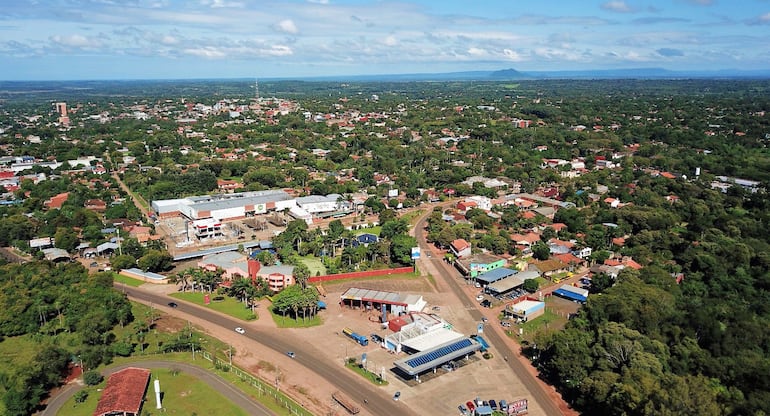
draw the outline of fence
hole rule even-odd
[[[371,270],[365,271],[344,273],[311,277],[307,280],[312,283],[361,278],[396,274],[402,274],[411,273],[415,270],[410,266],[408,267],[404,267],[387,269]]]
[[[200,351],[198,355],[213,363],[215,368],[227,368],[244,382],[246,382],[257,390],[260,397],[267,395],[272,397],[276,403],[288,410],[292,415],[313,416],[311,413],[303,408],[295,402],[279,392],[279,380],[276,378],[276,388],[249,373],[231,364],[230,362],[222,360],[205,351]]]

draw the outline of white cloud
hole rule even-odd
[[[625,1],[617,0],[613,0],[602,4],[601,7],[603,9],[609,11],[621,13],[629,13],[634,11]]]
[[[763,23],[770,23],[770,13],[767,13],[760,16],[759,16],[758,20]]]
[[[483,49],[474,47],[470,47],[467,51],[468,54],[472,56],[477,57],[485,56],[487,55],[487,51]]]
[[[510,49],[503,49],[503,54],[506,59],[510,61],[518,62],[524,60],[524,58],[517,52]]]
[[[202,0],[201,3],[202,5],[211,7],[212,8],[242,8],[246,5],[241,2],[232,2],[224,0]]]
[[[321,4],[329,4],[329,1],[327,0],[306,0],[310,3]]]
[[[96,38],[92,38],[77,34],[73,34],[71,35],[54,35],[49,38],[50,41],[58,45],[68,47],[87,49],[102,47],[103,43],[102,41]]]
[[[222,50],[211,47],[206,47],[202,48],[189,48],[181,51],[186,54],[200,57],[210,59],[219,59],[224,58],[228,55]]]
[[[390,35],[386,37],[383,43],[387,46],[395,46],[398,44],[398,40],[394,35]]]
[[[298,33],[298,29],[293,21],[289,19],[286,19],[279,22],[272,27],[277,31],[290,34],[294,34]]]

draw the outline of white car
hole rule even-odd
[[[245,330],[244,329],[240,327],[236,327],[235,330],[237,333],[241,334],[245,334]]]
[[[484,296],[481,294],[480,294],[476,296],[476,300],[479,301],[479,302],[484,300]]]

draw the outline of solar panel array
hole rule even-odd
[[[423,365],[455,351],[457,351],[472,345],[471,340],[466,338],[452,344],[443,347],[431,352],[406,361],[407,365],[413,368]]]

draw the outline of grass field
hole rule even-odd
[[[521,339],[525,340],[531,343],[533,342],[538,333],[561,330],[568,319],[558,315],[551,309],[546,307],[544,314],[537,318],[519,325],[514,325],[509,335],[517,336],[518,332],[518,328],[523,328],[524,331]]]
[[[310,272],[310,276],[315,276],[320,273],[320,275],[326,275],[327,273],[326,269],[322,262],[320,258],[313,255],[307,255],[303,257],[299,257],[303,260],[302,261],[308,268]]]
[[[113,275],[114,277],[114,281],[120,283],[124,284],[129,286],[136,287],[143,285],[145,282],[132,278],[115,273]]]
[[[423,208],[418,210],[412,211],[400,217],[410,223],[410,225],[414,226],[419,218],[424,212]]]
[[[211,301],[207,306],[204,302],[204,293],[198,292],[179,292],[169,295],[172,297],[199,305],[228,315],[238,319],[248,321],[257,319],[257,316],[241,302],[227,296],[225,296],[223,301]],[[217,295],[210,294],[211,300]]]
[[[365,368],[359,363],[355,359],[351,359],[346,363],[346,367],[350,369],[365,378],[374,385],[383,386],[390,384],[385,380],[384,380],[377,374]]]
[[[141,413],[145,416],[160,415],[218,415],[247,416],[247,414],[205,383],[183,372],[169,369],[157,369],[152,371],[151,380],[145,398],[145,402]],[[75,403],[74,397],[67,402],[58,413],[59,416],[89,416],[93,414],[101,394],[97,389],[103,389],[107,381],[100,383],[100,385],[86,388],[88,399],[82,403]],[[162,403],[163,409],[156,410],[153,382],[156,378],[160,380],[163,397]]]
[[[366,228],[356,230],[352,233],[356,236],[363,234],[371,234],[375,235],[379,237],[381,232],[381,226],[375,226]]]

